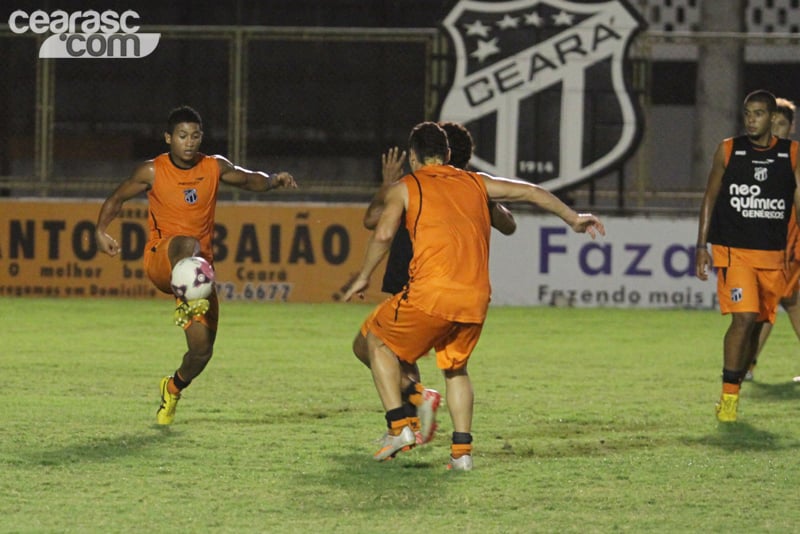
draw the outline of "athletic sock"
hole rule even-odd
[[[386,412],[385,416],[390,435],[399,435],[403,428],[409,425],[408,418],[406,417],[404,408],[402,406],[399,408],[393,409]]]
[[[722,377],[722,388],[723,394],[738,394],[740,390],[740,387],[746,373],[744,370],[731,370],[723,368]]]
[[[409,403],[416,407],[422,404],[422,394],[425,389],[423,385],[417,382],[412,381],[406,389],[402,393],[403,397],[408,399]]]
[[[452,458],[456,459],[468,454],[471,454],[472,448],[471,441],[472,443],[472,438],[471,433],[459,432],[453,432],[452,436],[451,453]]]
[[[179,374],[177,370],[169,381],[167,387],[169,393],[173,395],[177,395],[191,383],[191,381],[184,381]]]

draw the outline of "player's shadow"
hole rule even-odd
[[[398,454],[397,458],[384,462],[376,462],[370,457],[372,451],[366,450],[360,453],[339,453],[329,454],[329,467],[324,475],[318,473],[298,472],[296,476],[312,485],[325,484],[345,501],[351,503],[358,503],[380,501],[382,507],[403,510],[407,509],[408,499],[418,494],[421,487],[432,493],[447,491],[448,481],[459,477],[451,477],[452,473],[446,470],[441,454],[419,454],[417,450]]]
[[[685,439],[687,443],[717,447],[731,452],[744,451],[780,450],[798,447],[797,443],[791,440],[785,440],[783,436],[753,427],[750,423],[740,422],[730,423],[718,423],[717,431],[702,437]]]
[[[746,394],[753,399],[786,401],[787,400],[800,400],[800,383],[791,382],[771,383],[766,383],[757,381],[753,381],[746,386],[749,390]]]
[[[80,442],[56,448],[40,450],[28,450],[24,455],[27,461],[36,465],[49,466],[88,462],[104,462],[127,456],[134,456],[145,450],[157,445],[170,437],[171,433],[160,428],[152,432],[125,434],[115,436],[95,437],[90,437]]]

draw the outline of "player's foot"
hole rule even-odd
[[[421,431],[421,426],[420,421],[418,416],[412,416],[407,419],[409,419],[409,425],[414,432],[416,440],[416,445],[421,445],[424,443],[423,438]]]
[[[450,470],[471,471],[473,467],[473,462],[470,453],[457,458],[450,457],[450,461],[447,466],[447,469]]]
[[[748,369],[746,373],[744,379],[746,381],[753,381],[754,379],[754,374],[752,369]]]
[[[208,311],[210,304],[207,299],[194,299],[196,300],[182,301],[178,300],[174,314],[174,319],[175,325],[182,328],[188,324],[192,318],[203,315]]]
[[[800,376],[797,376],[793,377],[793,382],[798,383],[800,383]]]
[[[737,411],[739,398],[739,394],[731,394],[723,393],[718,404],[716,404],[716,413],[718,421],[723,422],[735,422],[737,419]]]
[[[177,405],[180,398],[180,394],[174,395],[169,392],[168,387],[170,376],[166,376],[161,380],[160,385],[161,403],[157,413],[157,423],[161,425],[167,425],[172,423],[174,419]]]
[[[420,423],[420,432],[422,436],[422,443],[427,443],[433,439],[435,431],[437,427],[436,418],[436,413],[441,401],[441,394],[435,390],[431,389],[425,389],[422,393],[422,404],[416,408]]]
[[[373,458],[377,461],[387,460],[393,458],[398,452],[407,451],[414,447],[416,443],[416,439],[413,431],[409,426],[405,426],[398,435],[393,435],[387,432],[382,439],[382,447],[374,454]]]
[[[415,442],[415,446],[419,446],[423,444],[422,438],[422,434],[418,430],[414,430]],[[389,433],[387,432],[380,436],[379,438],[375,439],[375,443],[383,443]],[[402,448],[400,452],[407,452],[413,448],[413,446],[407,446]]]

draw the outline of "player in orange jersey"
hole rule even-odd
[[[797,224],[796,213],[793,209],[788,223],[787,246],[786,252],[788,261],[786,290],[780,300],[780,304],[786,312],[796,336],[800,339],[800,302],[798,298],[798,279],[800,279],[800,229]],[[795,129],[795,115],[796,107],[794,103],[784,98],[776,98],[777,107],[772,124],[772,135],[781,138],[790,138]],[[745,376],[745,380],[753,380],[757,361],[772,330],[772,323],[766,322],[762,327],[756,356]],[[800,381],[800,377],[795,377],[795,381]]]
[[[541,187],[525,182],[501,179],[461,170],[446,164],[450,157],[447,135],[437,123],[426,122],[415,126],[410,135],[408,157],[411,172],[389,188],[377,226],[369,241],[362,269],[343,296],[346,301],[367,289],[371,274],[386,254],[399,225],[404,224],[412,238],[413,254],[409,269],[409,281],[403,291],[380,304],[366,321],[366,339],[372,376],[384,408],[388,431],[374,459],[385,460],[415,445],[416,439],[402,404],[402,369],[399,360],[412,365],[432,348],[436,350],[437,366],[444,371],[447,403],[454,429],[451,446],[449,468],[460,470],[472,469],[472,441],[473,389],[467,370],[468,360],[479,339],[489,304],[490,288],[488,267],[491,224],[487,205],[490,200],[530,203],[558,215],[575,231],[604,234],[603,224],[594,215],[577,213]]]
[[[774,322],[778,302],[784,291],[788,223],[793,206],[800,205],[800,168],[798,164],[798,142],[772,136],[772,123],[776,110],[776,97],[767,91],[759,90],[747,94],[743,106],[743,116],[746,134],[723,140],[715,152],[699,216],[696,253],[696,277],[706,281],[711,267],[717,269],[717,292],[721,313],[731,315],[731,322],[724,337],[723,353],[722,390],[715,412],[719,422],[736,422],[741,384],[756,353],[761,329],[766,322]],[[707,248],[709,241],[713,245],[710,254]]]
[[[433,438],[437,426],[436,413],[442,397],[437,390],[422,387],[418,364],[410,365],[400,360],[403,371],[403,404],[417,439],[417,445],[425,444]],[[407,229],[401,225],[393,238],[388,255],[381,290],[392,295],[402,292],[409,279],[409,267],[413,254],[411,238]],[[391,186],[404,175],[403,168],[407,153],[395,146],[382,155],[382,172],[383,184],[374,197],[365,213],[364,224],[367,229],[374,230],[384,206],[385,195]],[[443,122],[439,124],[447,135],[451,155],[448,164],[467,171],[474,149],[474,141],[469,131],[464,125],[454,122]],[[488,205],[492,226],[505,235],[512,235],[517,227],[512,213],[503,205],[491,200]],[[366,340],[366,328],[356,335],[353,345],[354,354],[369,368],[369,359]]]
[[[96,226],[96,239],[99,249],[112,256],[117,255],[120,248],[116,240],[107,233],[107,227],[120,212],[124,202],[146,192],[149,204],[150,235],[144,251],[144,265],[147,275],[159,290],[172,295],[170,283],[172,267],[182,258],[198,255],[213,264],[211,241],[213,236],[218,187],[221,182],[254,192],[264,192],[281,187],[297,188],[294,178],[287,171],[271,174],[243,169],[221,155],[207,156],[199,151],[203,136],[202,119],[194,109],[184,105],[170,112],[164,137],[169,151],[139,165],[130,177],[119,185],[101,207]],[[164,377],[160,382],[161,403],[157,413],[157,424],[172,424],[176,407],[182,391],[203,371],[212,356],[218,323],[219,305],[217,293],[213,291],[209,298],[186,302],[177,299],[175,322],[184,329],[188,349],[180,366],[173,375]]]

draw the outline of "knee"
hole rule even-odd
[[[170,260],[173,265],[181,259],[195,255],[200,251],[199,241],[193,237],[183,236],[176,236],[170,241],[169,254]]]
[[[352,349],[355,356],[364,364],[369,367],[369,353],[367,343],[365,337],[359,333],[355,338],[352,345]]]

